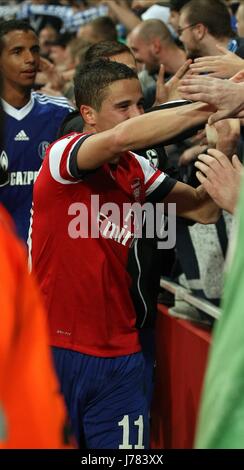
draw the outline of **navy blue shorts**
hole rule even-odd
[[[144,359],[142,353],[138,353],[112,358],[104,358],[91,356],[65,349],[53,347],[55,365],[61,386],[61,390],[65,398],[70,416],[72,429],[80,446],[92,449],[147,449],[149,445],[149,416],[146,392]]]

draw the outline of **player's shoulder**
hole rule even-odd
[[[74,131],[66,135],[60,137],[54,141],[49,145],[48,150],[46,155],[48,158],[49,163],[54,162],[56,167],[56,165],[61,163],[61,158],[63,162],[64,157],[66,160],[69,158],[70,154],[79,140],[83,138],[86,134]],[[57,156],[58,154],[59,158],[57,160]]]
[[[80,132],[76,131],[72,131],[67,134],[62,136],[61,136],[51,143],[49,148],[51,148],[58,145],[61,149],[61,147],[65,147],[68,145],[72,146],[75,143],[80,139],[87,136],[87,133]]]
[[[54,112],[66,112],[66,113],[74,111],[74,108],[66,97],[60,96],[51,96],[33,91],[32,96],[35,102],[42,108],[48,112],[50,112],[50,110]]]

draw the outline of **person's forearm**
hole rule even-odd
[[[158,3],[154,0],[132,0],[131,8],[133,9],[148,8],[156,3]]]
[[[204,187],[201,185],[196,188],[196,192],[199,203],[198,208],[196,214],[196,219],[197,221],[197,218],[200,223],[205,224],[216,223],[218,220],[220,216],[220,212],[219,208],[213,200],[206,191]]]
[[[176,136],[186,130],[190,128],[206,122],[212,111],[212,110],[209,106],[202,103],[194,103],[177,108],[165,109],[148,113],[142,116],[125,121],[116,126],[114,130],[120,151],[126,151],[140,148],[166,141]]]
[[[115,15],[118,21],[124,25],[127,31],[130,31],[140,23],[142,23],[140,19],[132,10],[125,6],[124,6],[111,1],[107,3],[110,9]]]
[[[177,216],[183,217],[203,224],[216,223],[219,217],[220,213],[219,209],[210,197],[202,186],[200,186],[196,189],[188,185],[181,182],[177,182],[176,184],[167,196],[162,201],[166,207],[170,203],[176,204],[176,212]],[[170,205],[169,208],[170,211]]]
[[[112,161],[123,152],[136,149],[142,148],[168,140],[181,133],[185,130],[193,126],[206,122],[212,111],[208,105],[201,103],[193,103],[182,107],[165,109],[144,114],[127,120],[106,131],[94,134],[91,138],[87,138],[80,147],[77,154],[77,161],[79,169],[94,169],[107,162]],[[86,126],[85,131],[91,131],[93,130]]]

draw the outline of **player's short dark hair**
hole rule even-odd
[[[74,90],[76,105],[78,110],[82,104],[90,106],[99,111],[102,103],[106,96],[107,88],[115,81],[126,79],[138,79],[137,73],[124,64],[107,60],[109,59],[100,59],[95,61],[83,63],[77,70],[74,80]]]
[[[13,20],[4,21],[0,21],[0,52],[1,54],[4,47],[4,42],[3,37],[10,32],[15,31],[25,31],[23,32],[33,31],[36,35],[36,32],[28,22],[28,21],[21,20],[17,20],[13,19]]]
[[[97,43],[90,46],[87,50],[84,56],[84,61],[88,61],[88,62],[100,59],[101,58],[109,58],[112,56],[120,54],[127,52],[133,56],[133,54],[130,48],[126,45],[117,41],[103,41],[98,43]]]

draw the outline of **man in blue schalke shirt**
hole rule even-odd
[[[55,98],[37,93],[32,91],[39,65],[40,56],[38,39],[36,33],[29,24],[20,20],[11,20],[0,22],[0,63],[3,83],[1,97],[4,110],[4,142],[0,152],[0,166],[6,173],[6,177],[0,180],[0,199],[12,216],[15,222],[19,236],[26,241],[28,234],[33,185],[40,167],[47,147],[56,137],[57,131],[64,117],[70,112],[71,108],[65,98]]]

